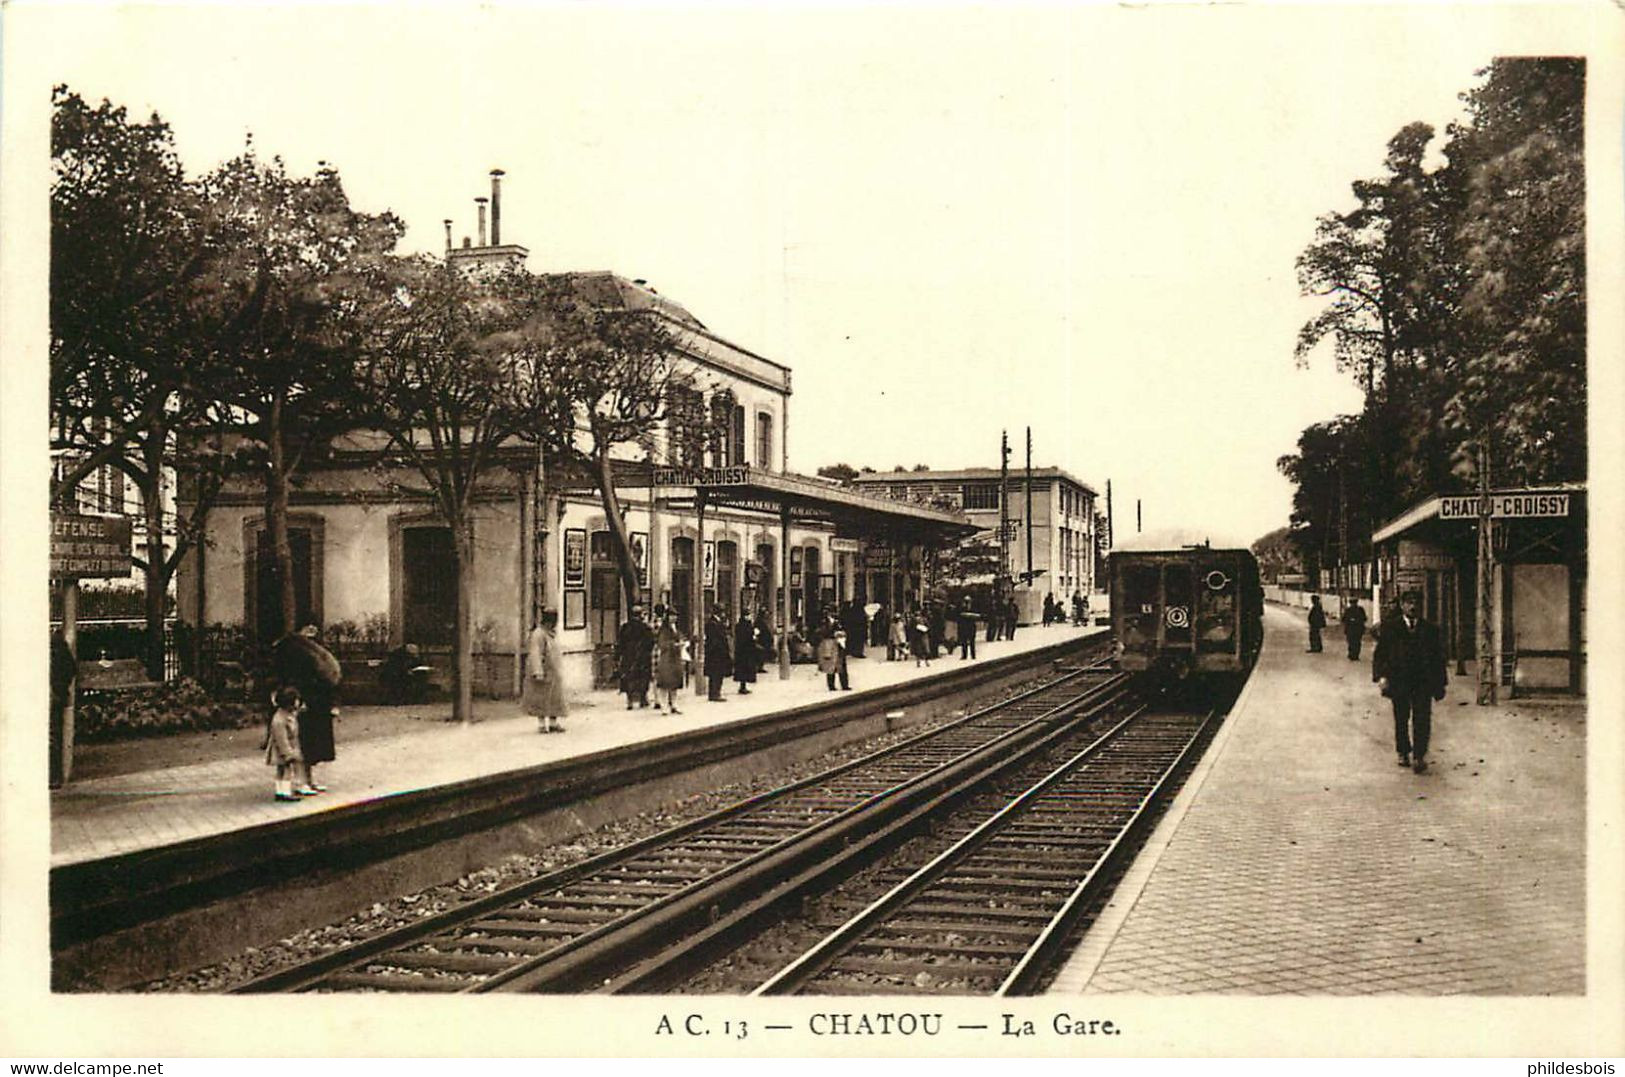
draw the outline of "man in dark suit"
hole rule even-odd
[[[1401,597],[1399,617],[1385,617],[1378,629],[1376,646],[1373,655],[1373,679],[1391,702],[1394,716],[1395,741],[1399,765],[1410,765],[1417,775],[1427,771],[1426,756],[1429,742],[1432,701],[1444,699],[1447,683],[1445,659],[1438,629],[1419,615],[1420,594],[1408,589]]]
[[[975,646],[976,621],[980,618],[973,610],[971,595],[965,595],[959,611],[956,624],[962,659],[976,659]]]

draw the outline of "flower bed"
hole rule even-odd
[[[111,692],[86,692],[77,704],[75,718],[76,737],[88,743],[192,731],[249,727],[265,721],[266,706],[250,702],[219,701],[194,679],[182,677],[159,686]]]

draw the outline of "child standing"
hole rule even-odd
[[[278,689],[273,696],[275,710],[268,725],[266,752],[267,764],[277,767],[274,794],[275,801],[296,801],[301,798],[294,790],[293,777],[303,773],[303,759],[299,745],[298,713],[304,705],[297,688],[285,686]]]

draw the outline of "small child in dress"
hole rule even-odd
[[[278,689],[273,695],[275,710],[268,724],[266,764],[276,766],[275,801],[296,801],[301,798],[294,790],[293,780],[295,775],[302,774],[303,761],[300,749],[298,722],[298,714],[304,705],[298,690],[290,685]]]

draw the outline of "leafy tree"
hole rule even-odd
[[[1582,477],[1586,467],[1585,299],[1583,130],[1584,60],[1562,58],[1498,59],[1480,73],[1485,81],[1464,95],[1471,117],[1448,128],[1443,167],[1430,170],[1424,164],[1433,129],[1413,122],[1390,140],[1383,177],[1354,183],[1355,209],[1322,217],[1314,240],[1297,260],[1303,293],[1327,297],[1327,306],[1300,330],[1296,351],[1300,365],[1329,337],[1340,369],[1350,372],[1367,395],[1357,430],[1364,459],[1333,453],[1345,475],[1360,470],[1366,505],[1354,536],[1420,498],[1474,482],[1478,444],[1490,446],[1497,483],[1520,484]],[[1325,550],[1324,489],[1299,487],[1293,518],[1307,559]],[[1296,457],[1283,457],[1282,470],[1316,488],[1327,481],[1320,461],[1326,429],[1311,427]]]
[[[233,461],[194,435],[213,418],[213,403],[190,303],[206,272],[211,246],[209,223],[195,185],[187,180],[175,154],[171,130],[157,115],[139,123],[106,100],[94,108],[62,85],[52,95],[51,402],[54,449],[65,450],[64,465],[53,481],[53,500],[63,499],[98,466],[115,467],[132,481],[142,499],[147,548],[131,560],[145,574],[146,665],[153,678],[163,677],[163,623],[169,584],[182,558],[201,537],[200,526]],[[190,509],[170,526],[162,507],[166,473],[178,473],[188,487]],[[174,535],[174,548],[166,551],[165,534]]]
[[[1265,580],[1274,581],[1284,574],[1295,574],[1303,571],[1301,558],[1297,547],[1291,536],[1291,527],[1282,527],[1266,534],[1252,544],[1251,549],[1259,561],[1261,573]]]
[[[844,463],[838,463],[831,465],[821,466],[816,471],[817,476],[833,479],[844,484],[849,483],[860,474],[858,470]]]
[[[1447,154],[1465,195],[1455,238],[1465,281],[1462,309],[1466,355],[1447,414],[1463,433],[1452,459],[1459,474],[1473,473],[1471,442],[1480,436],[1491,445],[1498,482],[1527,483],[1584,477],[1586,472],[1584,87],[1585,60],[1572,58],[1498,59],[1485,70],[1486,82],[1464,96],[1472,111],[1469,123],[1452,129]]]
[[[366,214],[352,209],[336,171],[324,165],[313,178],[291,176],[280,158],[261,160],[251,146],[206,178],[201,186],[215,241],[196,309],[210,342],[215,391],[253,447],[252,462],[264,477],[265,503],[283,631],[292,630],[297,613],[287,518],[290,487],[303,467],[328,449],[333,435],[357,424],[356,359],[364,333],[365,283],[403,234],[401,222],[390,213]]]
[[[535,335],[526,331],[528,282],[514,273],[478,283],[436,260],[414,259],[391,263],[369,290],[374,301],[360,363],[363,408],[357,415],[387,436],[386,453],[406,462],[425,482],[439,513],[451,530],[458,588],[455,620],[454,719],[467,722],[472,716],[474,548],[474,505],[494,468],[503,463],[502,454],[542,409],[532,395],[537,389]]]
[[[614,455],[622,447],[648,443],[654,430],[680,409],[686,421],[671,446],[679,462],[698,464],[699,452],[693,438],[705,437],[715,447],[718,425],[703,423],[694,373],[679,363],[681,340],[673,323],[654,310],[607,305],[591,301],[570,274],[527,278],[526,353],[537,386],[529,398],[533,411],[526,435],[538,438],[551,459],[584,471],[600,494],[623,589],[629,604],[640,592],[635,559],[615,480]],[[676,405],[686,399],[692,406]]]
[[[1373,529],[1373,515],[1365,480],[1369,452],[1365,428],[1359,416],[1341,416],[1329,422],[1311,425],[1300,435],[1297,453],[1279,459],[1277,468],[1296,485],[1289,536],[1308,577],[1318,579],[1321,567],[1335,563],[1353,563],[1369,558],[1369,537]],[[1342,549],[1345,528],[1348,536],[1348,549]]]

